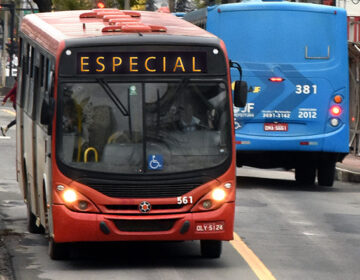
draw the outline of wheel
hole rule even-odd
[[[316,173],[316,168],[311,166],[303,166],[301,167],[296,167],[295,170],[295,178],[298,183],[306,185],[314,185],[315,181]]]
[[[318,176],[318,184],[321,186],[327,186],[329,187],[333,186],[335,175],[335,170],[336,162],[332,160],[328,160],[330,161],[321,161],[319,166],[318,167],[318,173],[317,178]]]
[[[49,240],[48,251],[50,258],[54,260],[62,260],[68,258],[69,252],[68,248],[67,243],[59,243],[55,242],[53,238],[50,238]]]
[[[219,258],[221,254],[222,250],[222,241],[216,240],[201,240],[200,242],[201,252],[201,256],[207,258]]]
[[[40,226],[39,227],[36,225],[36,221],[37,219],[35,215],[31,212],[30,207],[28,204],[27,209],[27,228],[30,233],[39,234],[40,234],[44,233],[44,229]]]

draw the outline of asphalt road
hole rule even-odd
[[[7,279],[31,280],[36,279],[87,279],[176,279],[292,279],[360,279],[360,184],[336,182],[333,188],[327,188],[299,186],[295,184],[293,172],[244,168],[238,170],[238,178],[235,227],[235,241],[224,244],[222,258],[213,260],[203,259],[199,256],[199,242],[158,243],[126,243],[106,244],[102,243],[74,245],[71,251],[71,259],[64,261],[51,261],[47,254],[47,241],[45,236],[32,234],[26,231],[26,209],[17,186],[15,170],[15,128],[9,131],[9,137],[0,137],[0,280]],[[10,108],[0,107],[0,124],[8,123],[13,117]]]

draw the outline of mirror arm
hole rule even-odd
[[[231,60],[229,60],[230,69],[231,68],[236,68],[238,70],[240,77],[240,79],[238,80],[242,81],[242,69],[239,63]]]

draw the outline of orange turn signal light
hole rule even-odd
[[[341,95],[336,95],[333,99],[336,104],[337,102],[337,104],[341,103],[343,99]]]

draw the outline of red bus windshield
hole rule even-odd
[[[58,159],[67,166],[88,171],[111,173],[137,174],[146,173],[166,174],[205,169],[217,166],[225,162],[231,154],[230,119],[227,91],[225,83],[203,82],[190,82],[185,79],[179,82],[135,83],[106,82],[102,80],[92,83],[62,83],[61,88],[61,114],[58,118]]]

